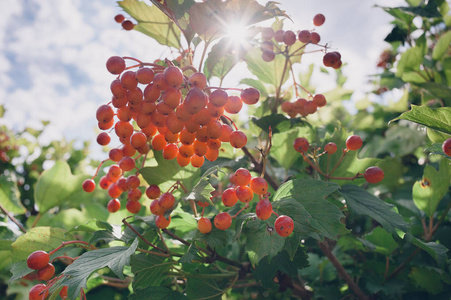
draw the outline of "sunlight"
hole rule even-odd
[[[232,24],[228,24],[227,27],[226,32],[226,36],[230,37],[233,42],[236,43],[244,43],[248,40],[249,32],[248,28],[247,27],[244,23],[236,23]]]

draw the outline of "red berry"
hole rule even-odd
[[[121,24],[123,28],[123,29],[128,31],[133,30],[134,26],[135,26],[132,21],[128,20],[124,20]]]
[[[320,26],[324,24],[325,20],[325,16],[322,14],[318,14],[314,16],[313,20],[313,24],[316,26]]]
[[[444,141],[442,145],[442,149],[445,154],[449,156],[451,156],[451,138],[450,138],[445,141]]]
[[[264,178],[260,177],[254,177],[250,182],[250,187],[254,193],[258,194],[259,195],[263,195],[267,193],[268,188],[268,184]]]
[[[243,148],[247,143],[247,137],[242,131],[236,130],[230,134],[230,144],[235,148]]]
[[[319,34],[315,32],[311,32],[311,42],[314,44],[318,44],[320,42],[321,38]]]
[[[224,230],[228,229],[231,225],[232,223],[232,219],[229,213],[225,212],[224,212],[217,214],[214,220],[214,223],[217,229],[218,228],[220,230]]]
[[[120,201],[117,199],[112,199],[108,202],[107,207],[107,208],[110,213],[114,213],[118,211],[120,209],[121,205]]]
[[[43,268],[39,270],[38,269],[37,275],[39,280],[43,281],[47,281],[51,279],[53,276],[55,272],[55,266],[54,268],[53,264],[49,263]]]
[[[330,155],[334,154],[337,150],[337,145],[335,143],[331,142],[329,142],[329,143],[325,145],[324,150]]]
[[[163,229],[167,228],[169,225],[171,221],[171,216],[167,219],[162,215],[158,215],[155,219],[155,223],[158,228]]]
[[[276,231],[280,236],[285,237],[289,236],[292,232],[294,228],[294,224],[293,220],[289,217],[285,215],[282,215],[278,217],[275,222],[275,227]]]
[[[288,46],[293,45],[296,41],[296,35],[293,31],[289,30],[287,31],[285,31],[283,35],[283,42]]]
[[[106,132],[101,132],[97,137],[97,143],[100,145],[105,146],[109,144],[111,140],[111,139],[110,135]]]
[[[83,182],[82,187],[84,191],[89,193],[94,191],[96,186],[96,185],[93,179],[87,179]]]
[[[158,185],[149,185],[146,189],[146,194],[149,199],[156,199],[160,197],[161,191]]]
[[[126,208],[130,213],[135,214],[139,212],[141,208],[141,203],[138,201],[127,201]]]
[[[170,209],[174,206],[175,202],[175,200],[174,196],[170,193],[167,192],[160,195],[159,202],[160,207],[166,210]]]
[[[262,59],[266,62],[270,62],[274,60],[275,58],[275,53],[273,51],[269,50],[263,50],[262,53]]]
[[[206,76],[202,73],[198,73],[200,72],[192,74],[189,78],[189,82],[194,86],[199,88],[203,90],[206,86],[207,85],[207,81]]]
[[[150,205],[150,210],[153,215],[162,215],[164,214],[166,210],[160,206],[158,200],[156,199],[152,201]]]
[[[362,139],[357,135],[351,135],[353,136],[349,136],[346,141],[346,145],[347,149],[354,151],[359,149],[362,147],[363,143]]]
[[[46,285],[44,284],[37,284],[30,289],[29,294],[29,300],[41,300],[47,298],[48,294],[49,294],[48,290],[44,290],[46,289]]]
[[[366,170],[364,173],[364,177],[367,182],[372,183],[378,183],[383,180],[384,176],[384,174],[383,170],[378,167],[373,166],[366,169]]]
[[[256,104],[259,100],[260,96],[260,92],[257,89],[253,88],[247,88],[242,91],[240,96],[243,103],[250,105]]]
[[[114,19],[117,23],[122,23],[125,19],[125,17],[121,14],[119,14],[115,16]]]
[[[256,206],[256,214],[259,219],[263,220],[267,220],[271,215],[273,211],[272,205],[269,200],[265,199],[259,201]]]
[[[274,39],[278,42],[280,43],[283,42],[284,30],[277,30],[274,34]]]
[[[309,148],[309,143],[307,139],[305,138],[296,138],[293,144],[295,150],[300,153],[307,152]]]
[[[303,30],[299,32],[298,37],[299,41],[303,43],[309,43],[311,40],[311,35],[310,31],[306,30]]]
[[[123,58],[118,56],[112,56],[107,60],[106,65],[107,70],[112,74],[117,75],[121,73],[125,70],[126,66],[126,64]]]
[[[198,224],[198,228],[200,232],[205,234],[210,232],[212,229],[212,225],[210,220],[206,218],[203,217],[199,219]]]
[[[326,53],[323,58],[323,64],[327,67],[332,67],[336,65],[340,62],[340,58],[338,54],[337,53],[339,52],[328,52],[330,53]]]
[[[224,109],[227,113],[232,114],[236,114],[241,111],[243,105],[243,101],[237,96],[229,96],[228,99],[227,103],[225,104]]]
[[[248,202],[252,201],[253,197],[253,193],[252,189],[248,186],[239,186],[235,188],[235,192],[238,199],[240,201],[244,203],[248,203]]]
[[[243,168],[238,168],[233,175],[234,176],[233,183],[239,186],[245,186],[249,184],[251,182],[252,176],[248,170]]]
[[[326,105],[327,103],[325,96],[322,94],[317,94],[313,97],[313,101],[317,106],[318,107],[322,107]]]
[[[238,199],[234,188],[229,188],[225,190],[224,191],[221,197],[222,199],[223,204],[228,207],[232,207],[233,206],[237,203]]]
[[[61,290],[59,294],[63,299],[67,298],[68,294],[68,286],[64,286]]]
[[[267,41],[271,40],[274,36],[274,32],[273,28],[269,27],[267,27],[262,30],[262,39]]]
[[[27,265],[30,269],[37,270],[44,269],[42,268],[46,267],[49,262],[50,258],[47,252],[41,250],[37,250],[29,255],[27,259]]]

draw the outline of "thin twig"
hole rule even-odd
[[[27,232],[25,228],[23,226],[14,216],[10,215],[10,214],[2,204],[0,202],[0,209],[5,213],[8,218],[18,226],[21,231],[25,233]]]
[[[326,256],[335,268],[342,279],[346,281],[351,290],[355,293],[358,298],[366,300],[369,299],[368,297],[360,288],[350,276],[338,260],[331,251],[327,242],[328,241],[323,241],[325,242],[318,242],[318,244],[321,249]]]
[[[128,227],[142,240],[147,244],[150,246],[163,253],[166,253],[167,255],[167,251],[157,246],[150,242],[145,238],[130,225],[126,220],[126,219],[130,217],[127,217],[122,220],[123,223]]]

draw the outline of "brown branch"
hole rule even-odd
[[[409,262],[415,257],[418,252],[419,252],[420,248],[417,248],[403,263],[399,266],[389,275],[388,274],[387,280],[388,280],[394,277],[399,274],[402,270],[407,264]]]
[[[358,298],[367,300],[369,298],[360,288],[350,276],[346,271],[342,265],[334,255],[331,251],[327,242],[328,241],[323,241],[325,242],[318,242],[318,244],[321,249],[326,256],[335,268],[342,279],[346,281],[351,290],[355,293]]]
[[[10,215],[10,214],[2,204],[0,202],[0,209],[5,213],[8,218],[18,226],[21,231],[25,233],[27,232],[25,228],[23,226],[14,216]]]
[[[253,163],[255,171],[259,173],[261,173],[263,169],[263,168],[262,164],[257,161],[249,151],[246,147],[244,147],[240,149],[242,149],[246,156],[248,156],[252,163]],[[278,189],[279,185],[273,177],[271,176],[266,172],[265,171],[264,178],[273,189],[276,190]]]

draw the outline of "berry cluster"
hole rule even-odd
[[[37,270],[37,274],[36,279],[43,281],[48,281],[54,276],[55,272],[55,268],[51,262],[50,264],[50,256],[46,251],[39,250],[30,254],[27,259],[27,266],[33,270]],[[35,284],[29,292],[29,300],[39,300],[46,299],[49,294],[49,287],[45,284]],[[64,286],[61,290],[59,294],[61,298],[66,299],[67,295],[68,287]]]
[[[141,207],[139,200],[142,195],[139,178],[136,174],[124,178],[123,174],[136,168],[137,159],[151,150],[160,151],[165,159],[176,159],[179,165],[183,167],[189,164],[197,168],[201,167],[206,159],[210,161],[216,160],[222,143],[229,143],[235,148],[242,148],[247,144],[247,138],[224,113],[237,114],[241,109],[244,103],[250,105],[259,102],[260,92],[254,88],[238,89],[241,96],[229,95],[224,89],[208,87],[205,75],[197,71],[188,77],[184,75],[182,70],[167,61],[167,66],[141,62],[132,58],[127,58],[139,63],[128,68],[123,57],[113,56],[108,59],[106,66],[109,72],[120,76],[111,82],[112,101],[99,107],[96,113],[99,129],[114,131],[122,145],[109,151],[109,160],[117,163],[110,167],[106,175],[101,178],[99,183],[102,189],[108,190],[109,196],[113,198],[108,204],[108,210],[113,213],[120,209],[119,195],[127,191],[127,210],[132,213],[137,213]],[[104,131],[98,135],[97,142],[103,146],[108,145],[111,141],[110,133]],[[87,192],[95,191],[95,183],[93,179],[86,179],[82,188]]]
[[[135,25],[132,21],[125,18],[124,16],[125,15],[119,14],[115,16],[114,19],[116,22],[121,24],[124,30],[130,31],[133,30]]]
[[[233,220],[242,210],[247,209],[255,194],[257,194],[260,199],[256,206],[256,214],[259,219],[266,220],[274,213],[272,205],[268,198],[268,184],[264,178],[260,177],[253,177],[249,171],[243,168],[237,170],[229,177],[231,186],[223,191],[221,197],[222,203],[227,207],[232,207],[239,201],[245,203],[245,207],[236,214],[237,215],[232,216],[227,212],[220,212],[214,219],[214,226],[220,230],[227,230],[231,225]],[[276,232],[280,235],[285,237],[290,235],[294,228],[294,224],[291,218],[287,216],[279,216],[276,220],[275,224]],[[202,215],[198,222],[198,228],[201,233],[210,233],[212,226],[210,219],[203,217],[203,210]],[[198,205],[205,207],[210,204],[198,201]]]
[[[304,117],[308,115],[316,112],[318,108],[325,106],[327,104],[327,100],[323,94],[317,94],[312,96],[312,100],[307,100],[303,98],[300,98],[293,102],[287,101],[282,103],[281,108],[282,111],[292,118],[296,117],[298,114]]]
[[[260,46],[262,53],[262,59],[267,62],[272,62],[277,54],[288,54],[282,50],[281,46],[284,45],[287,47],[292,46],[298,40],[304,44],[299,50],[303,48],[308,44],[313,44],[318,45],[321,39],[320,35],[315,30],[301,30],[296,33],[290,30],[285,31],[281,29],[276,31],[271,27],[267,27],[262,29],[261,35],[263,40]],[[337,69],[342,65],[340,53],[334,51],[325,54],[323,58],[323,62],[325,66]],[[312,20],[314,26],[318,27],[324,24],[325,20],[325,16],[322,14],[316,14]]]
[[[308,151],[312,149],[307,139],[302,137],[295,139],[293,145],[294,149],[298,152],[301,153],[305,161],[322,175],[329,179],[334,179],[353,180],[357,178],[364,178],[369,183],[378,183],[382,181],[384,177],[384,171],[378,167],[374,166],[370,167],[365,170],[364,174],[359,173],[352,177],[333,177],[332,174],[341,162],[346,154],[350,151],[354,151],[358,150],[363,146],[363,142],[360,136],[356,135],[352,135],[347,138],[346,143],[346,148],[342,150],[342,156],[338,162],[330,172],[329,169],[329,165],[327,173],[323,172],[319,167],[319,166],[316,162],[316,157],[314,160],[310,160],[308,156]],[[324,147],[324,152],[318,155],[316,153],[318,149],[313,149],[314,156],[318,157],[326,154],[330,155],[334,154],[337,150],[337,145],[332,142],[328,142]]]

